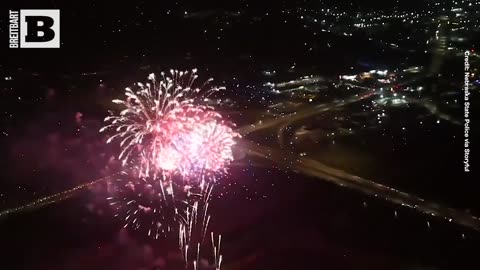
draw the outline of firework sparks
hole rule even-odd
[[[99,131],[113,130],[114,134],[108,139],[107,143],[118,141],[121,148],[119,158],[123,163],[125,171],[114,183],[116,187],[114,194],[109,199],[110,203],[118,212],[117,216],[123,220],[126,227],[131,227],[136,230],[145,230],[149,236],[156,238],[160,235],[178,229],[179,244],[187,264],[192,261],[195,269],[199,260],[201,245],[204,240],[210,220],[208,209],[212,191],[218,177],[226,173],[227,167],[233,159],[232,149],[239,134],[233,130],[233,126],[211,107],[204,105],[210,95],[223,89],[222,87],[210,87],[211,78],[200,86],[196,87],[196,70],[182,72],[171,69],[169,77],[162,73],[159,81],[154,74],[149,75],[147,84],[137,83],[134,88],[125,88],[126,100],[113,100],[114,103],[124,107],[118,115],[110,116],[105,119],[108,124]],[[214,250],[217,266],[219,253]]]
[[[111,196],[107,198],[110,204],[116,211],[115,216],[124,222],[124,228],[129,227],[146,234],[150,237],[157,239],[162,235],[174,230],[180,224],[185,223],[186,215],[189,205],[186,197],[182,197],[182,192],[177,192],[178,186],[174,182],[152,177],[133,177],[126,172],[121,172],[123,173],[112,182],[114,188]]]
[[[204,242],[211,216],[208,213],[209,205],[214,184],[210,183],[206,188],[202,196],[193,202],[187,211],[185,216],[186,218],[184,223],[180,224],[179,231],[179,245],[188,267],[189,260],[193,263],[193,267],[195,268],[199,261],[201,254],[201,246]]]
[[[104,120],[109,123],[99,131],[114,130],[116,133],[108,139],[107,144],[115,140],[120,141],[121,152],[119,158],[125,164],[134,157],[140,157],[142,161],[140,174],[148,175],[159,171],[186,176],[200,172],[219,172],[232,160],[231,147],[234,143],[233,138],[237,135],[232,129],[212,107],[201,105],[214,93],[220,91],[224,87],[212,87],[208,86],[212,79],[207,80],[202,86],[196,88],[196,69],[189,72],[170,70],[171,77],[161,73],[161,78],[159,82],[154,74],[150,74],[147,84],[139,83],[135,84],[136,92],[130,87],[125,89],[126,100],[112,100],[125,108],[117,116],[109,116]]]

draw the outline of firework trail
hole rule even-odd
[[[180,225],[179,236],[178,235],[179,245],[186,263],[187,269],[190,261],[194,270],[198,269],[200,261],[200,259],[204,253],[204,245],[207,233],[208,226],[212,217],[208,213],[211,196],[214,184],[209,184],[201,199],[193,202],[192,207],[187,210],[185,222]],[[222,257],[220,254],[220,249],[221,235],[219,235],[217,245],[214,240],[214,233],[211,231],[211,236],[212,240],[211,247],[208,251],[213,253],[214,266],[216,270],[220,269]],[[210,252],[207,256],[213,256]]]
[[[117,99],[112,101],[124,108],[119,114],[110,116],[105,119],[108,124],[99,131],[114,131],[106,143],[118,141],[121,148],[119,158],[122,162],[125,171],[114,182],[116,188],[113,195],[108,198],[111,204],[117,211],[116,215],[126,222],[124,226],[147,232],[149,236],[157,238],[162,234],[178,230],[179,244],[188,268],[190,260],[196,270],[199,261],[201,246],[204,241],[210,219],[208,211],[212,191],[218,178],[226,173],[227,167],[233,159],[232,149],[239,134],[232,130],[233,125],[223,119],[221,115],[205,103],[211,95],[223,89],[222,87],[209,87],[210,79],[200,86],[196,86],[197,77],[195,68],[192,72],[171,70],[169,77],[162,73],[159,81],[154,74],[150,74],[147,84],[138,83],[132,88],[126,88],[125,92],[126,100]],[[214,251],[217,268],[219,268],[219,251]]]

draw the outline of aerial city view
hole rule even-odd
[[[177,1],[82,1],[36,0],[3,2],[0,19],[0,146],[3,164],[0,176],[0,221],[1,269],[87,270],[183,270],[383,269],[402,270],[479,269],[480,225],[480,186],[477,173],[479,127],[475,121],[480,103],[480,0],[421,0],[417,1],[379,0]]]

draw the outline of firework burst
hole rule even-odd
[[[195,269],[200,255],[200,246],[204,240],[210,220],[208,211],[212,190],[219,177],[225,174],[229,163],[233,160],[232,148],[235,144],[235,138],[240,136],[232,129],[233,125],[227,121],[212,107],[205,105],[211,95],[225,88],[209,86],[211,79],[197,87],[196,80],[196,70],[184,71],[170,70],[170,77],[162,73],[159,81],[153,73],[148,78],[148,83],[137,83],[133,88],[125,88],[126,100],[112,100],[116,104],[122,106],[123,110],[117,115],[109,116],[105,120],[108,124],[99,131],[103,132],[107,130],[115,131],[106,143],[118,141],[121,148],[119,158],[123,163],[125,171],[114,183],[116,188],[109,200],[111,205],[118,210],[117,214],[124,222],[126,227],[131,227],[136,230],[145,230],[149,236],[156,238],[160,235],[174,230],[178,230],[179,244],[186,261],[193,261]],[[216,264],[219,265],[217,256],[219,252],[215,251]],[[197,249],[192,258],[192,248]]]
[[[119,158],[125,166],[132,158],[140,157],[142,161],[140,174],[149,175],[152,171],[168,172],[185,176],[193,174],[193,170],[199,171],[214,172],[219,171],[232,160],[231,147],[234,143],[233,138],[237,135],[223,119],[221,115],[208,106],[202,105],[211,95],[225,88],[209,86],[211,79],[197,87],[196,82],[197,77],[195,68],[192,72],[171,70],[170,77],[161,72],[161,80],[157,80],[155,74],[150,74],[147,84],[137,83],[134,88],[125,88],[126,100],[112,100],[125,108],[118,115],[110,116],[105,119],[108,124],[99,131],[114,130],[114,134],[108,139],[107,143],[119,141],[121,151]]]

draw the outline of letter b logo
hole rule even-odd
[[[60,48],[60,10],[20,10],[20,48]]]

